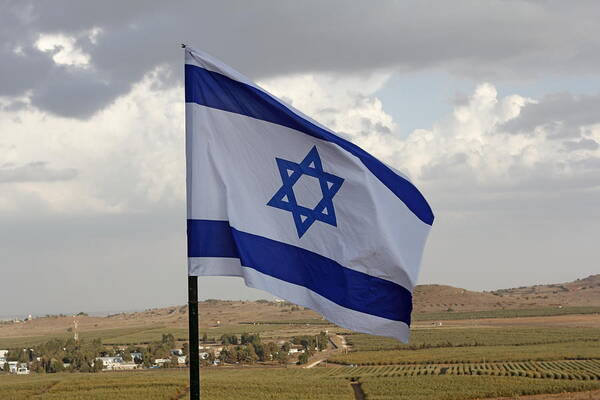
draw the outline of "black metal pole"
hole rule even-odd
[[[200,400],[200,376],[199,353],[198,301],[198,283],[197,276],[188,276],[188,303],[189,325],[189,366],[190,388],[190,400]]]

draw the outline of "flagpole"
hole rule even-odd
[[[188,300],[189,322],[189,366],[190,388],[190,400],[200,400],[200,376],[199,353],[199,340],[198,317],[198,281],[197,276],[188,276]]]
[[[200,400],[200,372],[199,349],[199,328],[198,324],[199,320],[198,315],[198,276],[188,276],[188,310],[189,324],[188,328],[189,342],[189,353],[188,351],[189,365],[190,393],[190,400]],[[182,49],[186,48],[186,44],[181,44]]]

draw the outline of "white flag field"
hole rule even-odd
[[[248,286],[264,290],[291,302],[313,309],[335,324],[355,331],[392,337],[408,342],[412,306],[412,293],[417,281],[424,246],[434,218],[431,208],[417,188],[404,176],[354,144],[342,138],[267,92],[236,71],[205,53],[186,47],[185,51],[188,271],[190,276],[241,276]]]

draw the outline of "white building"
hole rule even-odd
[[[214,352],[215,355],[217,355],[223,350],[223,346],[221,345],[200,345],[199,348],[200,352]]]
[[[137,358],[138,360],[142,360],[143,359],[142,354],[141,352],[131,352],[130,354],[133,362]]]
[[[16,373],[18,366],[18,362],[16,361],[9,361],[8,364],[9,368],[9,372],[12,373]]]
[[[304,348],[300,346],[294,346],[289,349],[288,354],[289,355],[300,353],[302,353],[304,352]]]
[[[122,362],[124,363],[114,365],[113,370],[130,370],[137,369],[139,366],[133,362]]]
[[[28,368],[28,364],[26,363],[21,363],[17,361],[10,361],[8,362],[9,368],[9,372],[21,375],[29,374],[30,372]]]
[[[19,364],[16,370],[16,374],[19,375],[26,375],[30,373],[30,371],[28,368],[28,367],[27,363],[22,363],[20,364]]]
[[[96,357],[96,360],[101,360],[103,364],[103,371],[121,369],[120,367],[124,362],[123,358],[119,356],[114,356],[116,357]]]
[[[171,361],[171,359],[169,358],[158,358],[154,360],[154,364],[160,367],[161,367],[166,363],[170,363]]]

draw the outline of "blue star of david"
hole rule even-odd
[[[297,163],[279,158],[275,158],[282,181],[282,186],[275,194],[267,204],[268,205],[280,209],[288,211],[292,213],[297,232],[300,239],[316,220],[329,224],[333,226],[337,226],[333,198],[340,188],[344,179],[324,171],[322,165],[316,146],[313,147],[302,161],[303,162]],[[308,208],[298,204],[296,198],[293,187],[302,175],[307,175],[318,179],[322,194],[322,198],[313,209]]]

